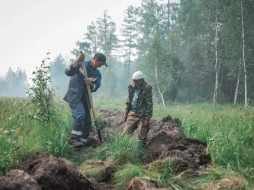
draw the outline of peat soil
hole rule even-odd
[[[47,153],[37,153],[23,160],[22,170],[18,169],[11,170],[4,176],[0,176],[0,190],[26,190],[30,189],[39,190],[94,190],[105,190],[112,189],[110,182],[111,178],[116,169],[110,165],[110,169],[104,171],[109,171],[104,174],[105,178],[99,182],[85,176],[81,172],[77,166],[65,158],[57,158]],[[152,120],[150,130],[148,135],[146,155],[143,159],[143,168],[150,169],[154,167],[163,166],[170,161],[173,170],[175,174],[185,171],[195,172],[203,169],[210,165],[211,159],[210,155],[207,152],[207,144],[197,139],[191,139],[186,137],[181,130],[181,120],[167,116],[159,120]],[[124,125],[122,118],[124,112],[118,111],[100,110],[100,114],[103,119],[99,124],[103,131],[106,127],[112,129],[117,133],[121,133]],[[146,179],[136,177],[124,188],[129,190],[156,189],[156,184]],[[100,145],[96,133],[93,132],[89,140],[90,146],[96,147]]]

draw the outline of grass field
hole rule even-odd
[[[170,105],[164,108],[164,107],[157,105],[154,106],[154,112],[153,119],[165,118],[168,114],[174,118],[179,118],[182,123],[182,128],[186,136],[190,138],[196,138],[204,141],[208,143],[208,150],[212,157],[213,164],[224,168],[230,171],[239,172],[252,183],[254,183],[254,107],[243,108],[242,106],[223,105],[203,104],[192,104],[184,105],[181,104],[177,105]],[[120,110],[124,110],[124,100],[119,101],[114,104],[109,104],[105,101],[101,101],[97,103],[100,109],[107,109],[107,108]]]
[[[242,175],[248,180],[250,187],[253,187],[254,181],[254,111],[253,107],[244,108],[239,106],[202,104],[197,104],[193,105],[170,105],[165,108],[157,105],[154,106],[154,119],[158,119],[170,115],[174,118],[179,118],[182,123],[182,128],[187,137],[196,138],[200,139],[208,143],[208,151],[212,157],[213,166],[221,171]],[[11,168],[18,168],[23,158],[36,152],[46,151],[56,156],[64,157],[69,148],[66,145],[66,139],[67,133],[71,130],[72,120],[69,110],[65,103],[61,101],[56,102],[55,106],[56,114],[51,123],[40,123],[34,116],[31,105],[27,99],[15,98],[0,98],[0,151],[1,155],[0,162],[0,175],[2,175]],[[103,109],[107,109],[124,110],[124,100],[117,100],[111,103],[101,100],[95,102],[96,110]]]
[[[211,155],[213,163],[222,166],[226,168],[230,168],[243,174],[250,180],[254,180],[254,140],[254,110],[250,107],[244,110],[242,107],[224,106],[217,106],[207,105],[185,105],[171,107],[156,113],[160,117],[167,113],[175,117],[178,117],[182,122],[182,127],[185,133],[188,137],[192,137],[204,140],[208,143],[208,150]]]

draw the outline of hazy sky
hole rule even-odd
[[[1,27],[0,32],[0,59],[1,65],[0,76],[5,75],[10,66],[15,72],[18,66],[19,68],[24,69],[28,75],[32,72],[45,56],[48,51],[52,52],[50,58],[53,60],[60,53],[64,56],[68,55],[70,51],[75,47],[75,42],[83,39],[83,35],[86,31],[86,26],[91,24],[91,22],[102,16],[104,10],[107,10],[113,21],[117,23],[117,27],[119,27],[123,17],[124,10],[131,4],[139,7],[141,0],[0,0],[0,23]]]

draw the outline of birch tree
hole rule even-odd
[[[218,13],[217,4],[217,0],[216,0],[215,5],[215,43],[214,41],[215,47],[215,69],[214,67],[215,75],[215,83],[213,99],[213,103],[216,104],[217,102],[219,86],[219,77],[220,63],[218,61],[218,39],[219,41],[218,30],[219,26],[218,21]]]
[[[242,39],[242,59],[244,71],[244,95],[245,93],[244,98],[244,104],[246,108],[248,104],[248,97],[247,92],[248,94],[247,87],[247,72],[245,58],[245,42],[244,25],[244,18],[243,16],[244,12],[242,0],[240,1],[241,5],[241,25],[242,31],[241,35]]]
[[[233,104],[236,105],[239,92],[240,77],[241,71],[241,67],[242,63],[241,65],[241,60],[240,60],[238,68],[238,74],[237,78],[235,91],[234,96],[234,100]]]

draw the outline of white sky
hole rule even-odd
[[[1,67],[0,72],[0,76],[5,75],[10,66],[15,72],[18,66],[19,68],[24,69],[29,76],[36,66],[40,65],[47,52],[51,53],[50,57],[52,61],[60,53],[64,56],[70,56],[70,51],[75,47],[75,42],[83,39],[83,35],[86,31],[86,27],[91,24],[91,22],[102,16],[104,10],[108,10],[108,14],[117,25],[118,28],[122,22],[124,10],[131,4],[134,6],[140,6],[141,0],[0,0],[0,61]]]

